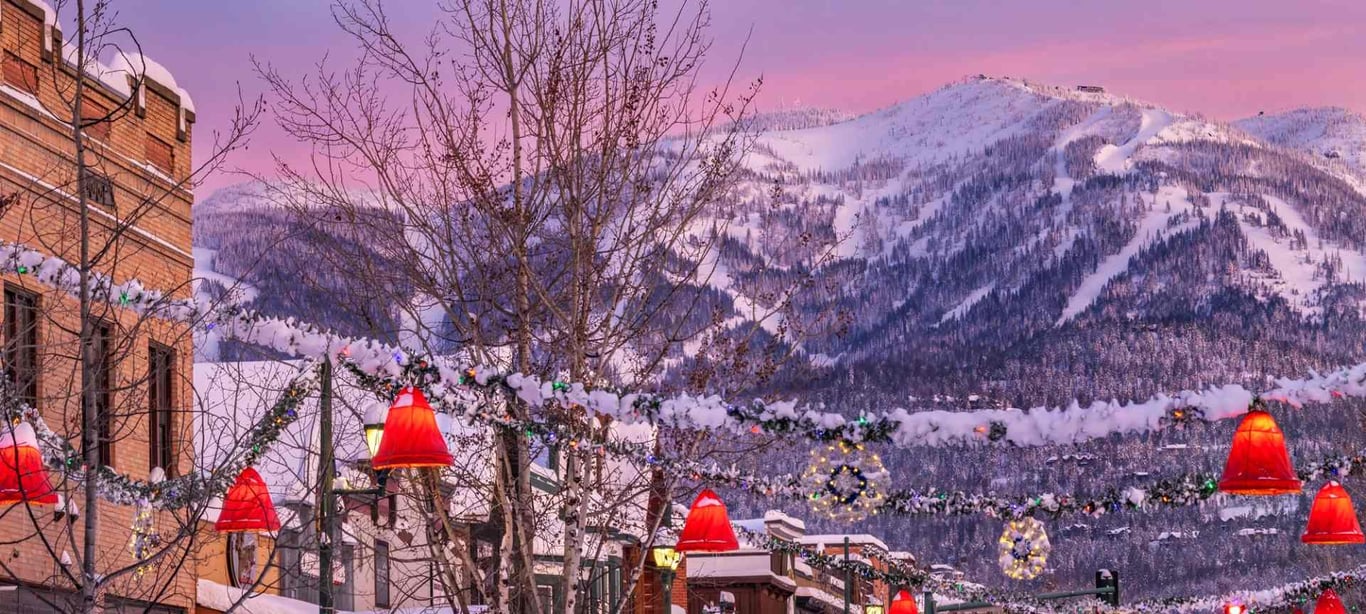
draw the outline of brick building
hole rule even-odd
[[[165,69],[140,56],[121,55],[108,64],[90,60],[78,71],[74,43],[65,39],[52,8],[40,0],[0,0],[0,241],[22,245],[75,264],[80,258],[79,195],[87,197],[92,268],[121,282],[133,279],[175,297],[188,297],[193,261],[191,249],[191,129],[195,120],[193,103]],[[193,466],[192,428],[185,416],[190,396],[191,342],[187,325],[141,317],[113,301],[96,301],[94,351],[107,365],[97,372],[101,462],[135,479],[146,479],[157,466],[172,476],[185,474]],[[57,508],[17,505],[0,509],[0,538],[9,544],[0,557],[0,611],[71,611],[73,585],[66,574],[78,574],[83,528],[75,513],[96,514],[99,521],[98,570],[108,578],[109,611],[184,612],[194,608],[194,574],[171,557],[140,573],[114,573],[136,563],[128,544],[135,509],[103,502],[93,511],[62,503]],[[34,405],[53,430],[78,444],[80,419],[79,310],[74,298],[36,279],[42,269],[6,262],[3,268],[5,373],[19,400]],[[77,75],[83,75],[86,172],[78,172],[72,122]],[[83,503],[83,493],[56,474],[50,480],[68,502]],[[169,513],[157,513],[154,521],[160,532],[174,533],[178,520]]]

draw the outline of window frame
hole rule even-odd
[[[392,597],[391,590],[391,549],[387,541],[381,540],[374,540],[374,604],[376,608],[391,608]]]
[[[1,59],[4,63],[3,70],[0,70],[0,80],[20,91],[36,97],[40,86],[40,79],[38,66],[29,62],[13,51],[6,50]],[[22,70],[24,77],[15,82],[8,78],[9,68],[12,64],[17,66],[16,70]]]
[[[92,336],[89,342],[94,346],[99,360],[96,366],[95,381],[95,408],[97,428],[97,442],[99,465],[111,467],[115,467],[115,447],[113,439],[113,361],[112,357],[113,327],[111,323],[100,319],[92,323]]]
[[[175,397],[175,379],[177,352],[172,347],[152,341],[148,349],[148,417],[149,471],[158,467],[162,468],[167,478],[176,477],[177,471],[175,436],[174,429]]]
[[[144,138],[144,157],[147,163],[169,177],[175,177],[176,155],[174,146],[150,132],[146,132]],[[153,146],[159,149],[164,149],[166,153],[165,167],[156,160],[152,150]]]
[[[37,406],[40,390],[41,369],[39,352],[40,342],[40,324],[41,296],[35,292],[8,283],[4,284],[4,375],[8,380],[14,394],[22,401],[33,407]],[[29,316],[31,323],[21,331],[17,330],[20,309]],[[12,354],[22,351],[26,359],[22,363],[28,372],[22,373],[14,367],[22,361],[12,360]],[[25,337],[32,337],[30,342],[15,338],[21,334]]]

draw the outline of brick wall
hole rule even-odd
[[[105,84],[86,78],[87,120],[124,107],[112,124],[89,129],[86,141],[89,166],[108,181],[113,206],[91,205],[91,244],[108,250],[95,267],[120,282],[137,277],[146,287],[188,297],[192,269],[190,211],[194,196],[187,187],[174,185],[192,172],[189,130],[181,130],[179,94],[153,83],[130,101]],[[76,74],[59,56],[44,50],[45,33],[41,10],[24,0],[0,0],[0,46],[7,57],[0,87],[0,197],[16,197],[0,218],[0,239],[23,244],[74,262],[78,256],[78,183],[71,123],[74,114],[69,102]],[[193,467],[193,428],[188,417],[191,398],[192,347],[186,326],[160,321],[141,321],[128,310],[112,307],[102,315],[115,325],[115,354],[121,358],[113,367],[114,462],[116,470],[142,480],[150,471],[148,392],[145,385],[150,342],[171,346],[176,355],[173,391],[176,473],[185,474]],[[76,302],[17,270],[0,270],[0,282],[40,295],[39,333],[40,349],[39,407],[51,428],[75,436],[80,420]],[[64,552],[74,562],[80,546],[82,524],[56,518],[51,508],[33,508],[32,518],[23,506],[0,510],[0,539],[9,545],[0,550],[0,575],[11,581],[65,588],[60,561]],[[130,574],[112,584],[112,593],[141,599],[154,594],[159,602],[194,611],[195,571],[192,564],[178,569],[170,563],[144,575]],[[101,572],[132,563],[128,540],[134,508],[102,503],[96,510],[79,510],[98,517],[101,538],[98,545]],[[173,532],[178,523],[170,514],[158,514],[156,522],[163,532]],[[84,496],[55,475],[52,482],[81,504]],[[145,44],[159,34],[140,32]],[[168,583],[167,591],[153,590],[157,583]],[[156,139],[157,149],[149,152],[149,139]]]

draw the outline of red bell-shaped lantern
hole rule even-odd
[[[725,505],[711,489],[704,489],[695,500],[686,519],[675,548],[678,552],[722,552],[738,550],[739,545],[729,519]]]
[[[268,488],[257,471],[251,467],[247,467],[239,476],[234,484],[225,495],[220,513],[214,528],[220,532],[276,531],[281,527]]]
[[[1347,610],[1342,602],[1332,588],[1327,588],[1320,596],[1315,605],[1314,614],[1347,614]]]
[[[41,453],[38,448],[36,435],[31,425],[25,422],[6,428],[0,425],[0,505],[8,505],[25,502],[32,504],[57,504],[58,495],[49,484]]]
[[[1234,434],[1231,449],[1219,485],[1219,490],[1225,493],[1247,495],[1278,495],[1300,493],[1303,485],[1295,474],[1285,443],[1283,434],[1270,414],[1260,409],[1252,409],[1245,416]]]
[[[905,590],[899,590],[893,598],[886,614],[920,614],[915,600],[909,591]]]
[[[402,390],[388,411],[380,444],[372,460],[372,467],[378,470],[417,467],[443,467],[453,464],[453,458],[437,424],[434,412],[421,391],[414,387],[407,387]]]
[[[1351,498],[1345,489],[1337,481],[1329,481],[1318,493],[1311,508],[1305,531],[1301,539],[1304,543],[1322,545],[1357,544],[1366,543],[1366,535],[1362,532]]]

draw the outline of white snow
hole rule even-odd
[[[1366,253],[1321,238],[1295,207],[1283,200],[1269,195],[1262,195],[1286,226],[1289,233],[1301,232],[1307,240],[1303,249],[1292,249],[1290,236],[1276,237],[1264,226],[1251,224],[1244,219],[1246,215],[1262,216],[1261,211],[1247,205],[1227,193],[1210,194],[1212,202],[1225,205],[1238,214],[1239,223],[1251,246],[1265,252],[1277,274],[1275,278],[1265,280],[1275,292],[1301,313],[1309,315],[1320,313],[1321,308],[1317,300],[1328,281],[1320,271],[1319,264],[1329,258],[1342,258],[1343,270],[1338,282],[1358,282],[1366,280]]]
[[[1192,208],[1188,195],[1184,189],[1164,185],[1159,191],[1155,203],[1141,221],[1134,237],[1117,252],[1108,256],[1100,262],[1095,271],[1085,278],[1068,300],[1055,325],[1061,326],[1091,306],[1109,282],[1127,270],[1130,260],[1145,248],[1168,236],[1193,227],[1197,223],[1193,221],[1170,228],[1171,218]],[[1166,203],[1171,203],[1171,212],[1166,211]]]
[[[1095,153],[1094,161],[1098,169],[1104,172],[1115,174],[1127,172],[1131,166],[1131,158],[1139,147],[1149,142],[1160,132],[1172,123],[1173,115],[1162,109],[1152,108],[1143,110],[1141,123],[1138,131],[1130,140],[1119,146],[1108,144],[1104,145]]]
[[[192,249],[195,265],[192,275],[199,279],[217,282],[230,290],[230,299],[240,304],[255,301],[259,295],[259,288],[242,280],[216,272],[214,266],[217,250],[196,247]]]
[[[759,136],[759,142],[804,170],[849,168],[858,159],[872,160],[881,157],[908,157],[909,162],[932,162],[973,151],[1019,131],[1021,123],[1054,101],[1005,80],[985,79],[952,85],[923,96],[847,121],[818,128],[767,133]],[[942,140],[944,134],[954,134],[953,140]]]
[[[145,55],[134,52],[121,52],[115,54],[109,64],[109,69],[114,72],[133,77],[133,78],[144,77],[148,80],[158,83],[173,92],[179,92],[181,89],[171,72],[161,64]]]
[[[98,59],[88,48],[85,59],[85,73],[118,94],[126,98],[132,95],[129,79],[129,73],[123,70],[116,70]],[[68,40],[62,42],[62,54],[65,61],[69,66],[75,67],[79,62],[79,47],[73,42]]]
[[[975,304],[988,295],[995,287],[995,281],[973,291],[962,301],[956,306],[944,314],[939,323],[942,324],[952,320],[960,319],[968,313]]]
[[[1347,109],[1335,107],[1297,109],[1282,113],[1247,118],[1234,123],[1240,128],[1273,144],[1300,150],[1310,154],[1322,161],[1339,163],[1360,173],[1366,173],[1366,117]]]

